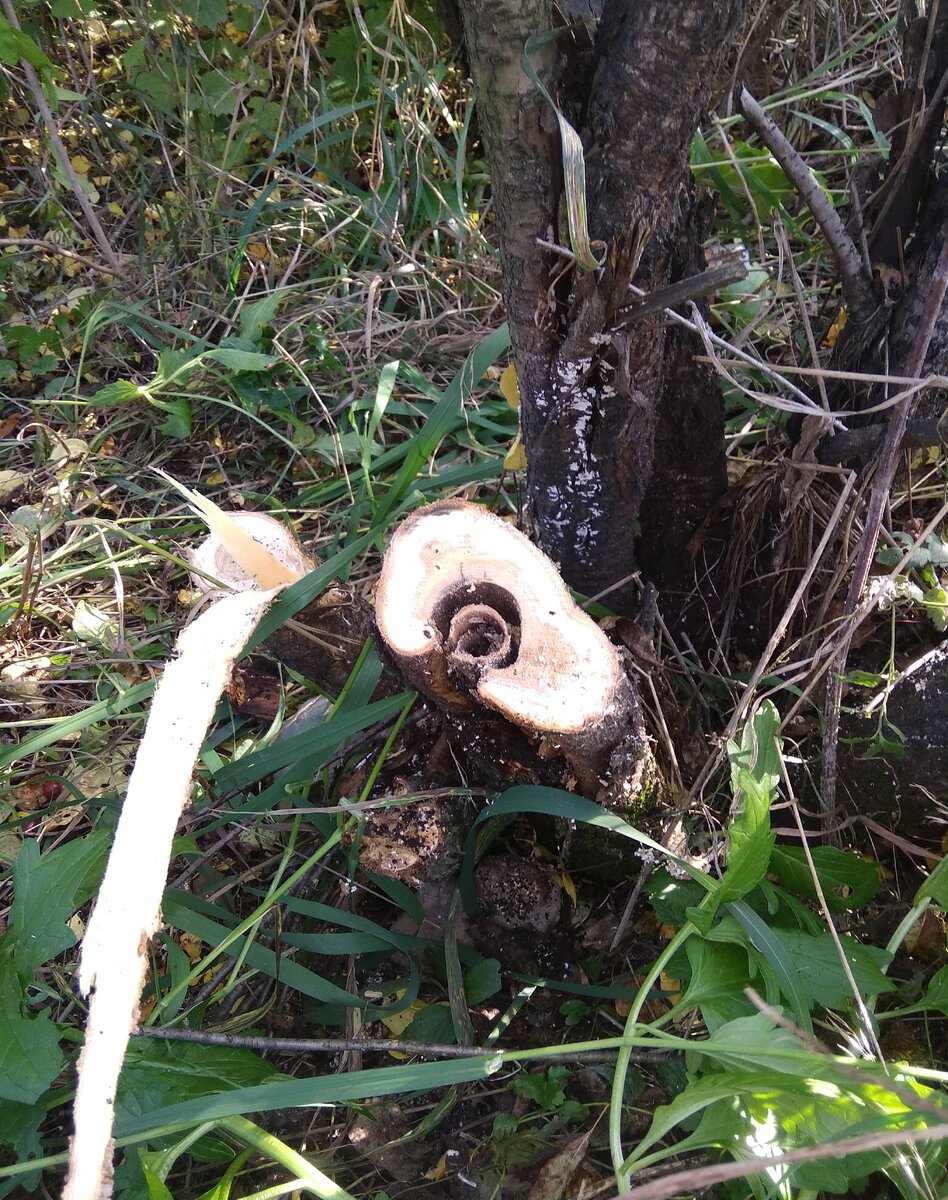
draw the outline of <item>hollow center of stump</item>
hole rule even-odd
[[[505,666],[510,662],[512,652],[511,628],[497,611],[486,605],[475,604],[459,609],[452,618],[449,626],[446,649],[453,659],[472,664],[476,664],[482,669]]]

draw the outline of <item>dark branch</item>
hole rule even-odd
[[[819,448],[817,454],[818,460],[826,466],[856,462],[865,464],[878,452],[886,436],[886,425],[876,424],[866,427],[842,431],[825,441]],[[948,445],[948,414],[940,419],[922,419],[908,421],[901,441],[900,450],[934,447]]]
[[[865,267],[861,254],[838,214],[803,159],[770,117],[765,112],[746,87],[742,87],[740,103],[745,117],[774,156],[808,207],[823,234],[838,265],[843,291],[851,318],[861,324],[872,317],[878,306],[872,280]]]

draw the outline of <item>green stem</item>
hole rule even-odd
[[[697,929],[691,922],[686,922],[655,961],[637,993],[626,1021],[623,1043],[618,1052],[611,1097],[609,1117],[609,1130],[610,1148],[619,1193],[628,1191],[631,1181],[631,1173],[626,1166],[622,1143],[621,1126],[625,1085],[634,1043],[632,1039],[643,1007],[653,986],[659,978],[665,966]]]
[[[323,1200],[354,1200],[350,1193],[343,1189],[300,1154],[278,1138],[242,1116],[232,1116],[220,1119],[219,1126],[238,1140],[284,1168],[295,1176],[296,1181]]]

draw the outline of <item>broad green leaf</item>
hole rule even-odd
[[[877,864],[865,860],[852,853],[830,846],[815,846],[811,853],[828,907],[833,913],[859,908],[870,901],[880,887],[880,870]],[[817,895],[804,850],[794,846],[777,846],[772,852],[769,869],[783,887],[815,901]]]
[[[116,1100],[116,1114],[119,1121],[145,1118],[157,1108],[229,1090],[249,1087],[288,1078],[248,1049],[208,1046],[197,1043],[164,1042],[159,1039],[133,1037],[130,1042],[122,1072]]]
[[[483,959],[468,970],[464,976],[464,992],[467,1003],[472,1006],[479,1004],[497,993],[502,985],[498,959]]]
[[[714,907],[719,908],[721,904],[739,899],[754,889],[766,875],[776,835],[771,831],[769,809],[774,794],[742,767],[737,769],[736,781],[742,800],[742,807],[728,831],[727,869],[720,890],[714,898]]]
[[[99,830],[40,855],[36,841],[30,838],[25,841],[13,869],[14,894],[8,935],[17,972],[23,981],[29,980],[37,968],[52,958],[75,945],[76,937],[66,924],[69,919],[95,892],[103,872],[109,841],[109,832]]]
[[[256,301],[244,304],[240,309],[239,318],[240,336],[255,345],[259,344],[263,328],[271,323],[285,294],[275,290]]]
[[[755,1090],[764,1091],[773,1087],[774,1075],[768,1072],[725,1072],[709,1075],[691,1083],[667,1105],[659,1106],[655,1111],[651,1126],[625,1161],[626,1168],[634,1165],[644,1158],[648,1149],[665,1138],[680,1124],[700,1113],[710,1105],[720,1101],[733,1102],[736,1097]],[[677,1143],[674,1150],[679,1152],[681,1144]]]
[[[155,1157],[155,1153],[149,1154],[139,1148],[138,1153],[146,1187],[148,1200],[174,1200],[174,1197],[164,1182],[154,1173],[149,1164],[149,1159]]]
[[[190,437],[192,428],[192,413],[190,401],[187,396],[181,395],[168,399],[151,395],[147,398],[153,406],[168,414],[166,419],[159,427],[159,431],[174,439],[185,440]]]
[[[63,1055],[59,1047],[59,1033],[46,1012],[28,1018],[22,1014],[22,989],[10,958],[4,955],[0,960],[0,1099],[20,1105],[33,1105],[44,1095],[62,1068]]]
[[[931,979],[924,994],[917,1003],[912,1005],[913,1010],[917,1009],[936,1010],[941,1012],[948,1016],[948,964],[939,970]]]
[[[404,1031],[402,1037],[406,1040],[431,1042],[441,1044],[452,1045],[457,1041],[450,1005],[443,1003],[427,1004],[418,1011]]]
[[[782,993],[792,1007],[796,1021],[805,1028],[810,1028],[809,1012],[816,1006],[845,1011],[853,1001],[852,989],[843,967],[832,935],[827,932],[815,935],[797,930],[768,926],[742,901],[728,906],[734,917],[725,917],[711,933],[711,939],[737,942],[757,951],[775,972]],[[841,936],[841,942],[860,995],[872,995],[895,990],[896,986],[883,972],[891,957],[885,950],[863,944],[848,936]]]
[[[732,916],[725,917],[709,935],[714,939],[735,941],[753,951],[750,961],[757,963],[765,977],[779,990],[780,996],[789,1003],[794,1020],[808,1033],[812,1032],[812,1020],[810,1014],[812,1003],[811,995],[802,985],[798,977],[798,965],[788,954],[776,931],[771,929],[744,901],[735,901],[728,906]],[[768,1000],[774,1002],[768,993]]]
[[[737,814],[728,831],[727,870],[720,888],[708,908],[715,912],[724,903],[740,899],[756,887],[766,875],[775,838],[770,826],[770,807],[776,797],[780,776],[781,750],[778,735],[780,717],[772,702],[764,701],[744,726],[740,743],[729,742],[728,747],[732,787],[737,805]]]
[[[227,0],[180,0],[182,11],[195,22],[198,27],[212,29],[227,19]]]
[[[41,73],[51,75],[56,69],[34,40],[21,30],[14,27],[4,15],[0,14],[0,61],[10,66],[17,66],[22,58]]]
[[[24,1162],[42,1155],[42,1142],[39,1131],[41,1123],[46,1119],[47,1105],[41,1100],[31,1104],[19,1103],[6,1099],[0,1106],[0,1146],[8,1146],[14,1151],[19,1162]]]
[[[656,916],[662,923],[678,928],[688,919],[688,910],[697,907],[705,893],[705,889],[692,879],[675,879],[665,867],[660,867],[648,880],[645,890]]]
[[[939,862],[927,879],[918,890],[914,898],[914,905],[920,904],[926,897],[930,897],[938,907],[944,910],[948,910],[948,856],[944,856]]]
[[[843,969],[834,940],[829,932],[816,937],[794,930],[774,929],[773,934],[778,939],[790,961],[795,965],[797,978],[810,998],[811,1004],[837,1010],[845,1010],[853,1001],[852,989]],[[883,949],[861,943],[846,934],[840,938],[851,972],[861,995],[874,995],[895,990],[897,985],[885,975],[882,968],[888,965],[891,955]]]
[[[691,978],[687,985],[680,1005],[685,1008],[699,1007],[706,1025],[712,1032],[723,1024],[748,1013],[751,1006],[743,990],[753,982],[746,949],[740,945],[708,941],[703,938],[693,937],[686,944],[686,952],[691,968]]]
[[[177,116],[179,98],[177,90],[164,70],[150,69],[145,71],[136,70],[131,73],[131,85],[143,96],[147,103],[151,105],[167,116]]]
[[[795,1056],[761,1053],[759,1046],[766,1045],[776,1050],[800,1050],[800,1041],[793,1033],[776,1025],[771,1017],[756,1011],[730,1019],[712,1032],[706,1042],[697,1044],[686,1056],[691,1071],[699,1060],[704,1065],[713,1063],[715,1068],[753,1070],[768,1068],[779,1074],[806,1075],[812,1073],[813,1061]],[[715,1049],[713,1060],[702,1050],[705,1045]],[[747,1046],[755,1046],[754,1050],[748,1053]]]
[[[736,794],[741,788],[739,772],[745,769],[771,796],[775,794],[781,777],[781,744],[778,735],[780,724],[780,715],[772,701],[762,702],[749,720],[745,722],[739,744],[732,741],[728,743],[728,756],[731,769],[732,788]]]

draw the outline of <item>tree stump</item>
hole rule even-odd
[[[408,518],[393,537],[384,561],[376,598],[376,624],[381,641],[403,677],[442,710],[461,739],[467,726],[481,738],[485,716],[513,727],[528,742],[540,762],[558,759],[564,766],[564,779],[592,798],[618,786],[633,801],[641,764],[652,761],[635,692],[622,653],[573,599],[553,563],[518,530],[481,507],[462,501],[441,501],[420,510]],[[621,762],[621,781],[613,767]]]

